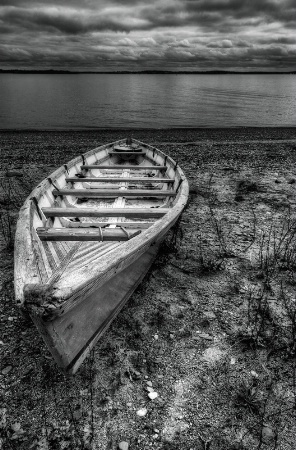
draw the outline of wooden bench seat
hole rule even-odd
[[[69,177],[64,180],[67,182],[106,182],[106,183],[113,182],[143,182],[152,183],[150,182],[157,183],[172,183],[176,180],[168,178],[145,177],[111,177],[107,176],[105,177]]]
[[[133,221],[129,222],[123,221],[109,222],[111,221],[101,222],[93,222],[87,221],[89,222],[71,221],[69,220],[67,224],[63,223],[64,228],[80,228],[105,227],[111,225],[119,226],[123,226],[126,229],[146,229],[153,225],[156,222],[152,221],[148,222]]]
[[[81,169],[86,169],[84,170],[93,169],[101,169],[122,170],[128,170],[126,169],[133,170],[166,170],[168,166],[153,165],[149,166],[137,165],[125,165],[121,164],[123,165],[81,165]]]
[[[109,155],[116,155],[120,156],[131,155],[135,156],[135,157],[139,155],[146,155],[146,152],[144,151],[109,151]]]
[[[63,189],[54,189],[51,193],[55,196],[65,196],[65,195],[78,197],[89,198],[121,197],[137,198],[141,197],[166,197],[175,196],[176,192],[172,190],[140,190],[134,189],[132,190],[122,189]]]
[[[46,217],[117,217],[150,218],[159,218],[165,215],[171,209],[167,208],[83,208],[69,207],[65,208],[61,207],[45,207],[41,208],[43,213]]]
[[[68,228],[43,228],[41,227],[36,230],[39,238],[43,241],[126,241],[136,236],[141,233],[141,230],[125,230],[121,228],[84,228],[80,229],[76,228],[72,229]]]

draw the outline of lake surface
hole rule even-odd
[[[48,74],[0,74],[0,129],[77,129],[100,128],[162,128],[185,127],[227,127],[258,126],[265,127],[296,126],[296,75],[197,75],[91,74],[76,74],[70,75]]]

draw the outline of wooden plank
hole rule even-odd
[[[125,169],[134,170],[166,170],[168,166],[162,165],[152,165],[148,166],[138,165],[127,165],[121,164],[123,165],[81,165],[81,169],[86,169],[84,170],[93,169],[108,169],[115,170],[113,169],[119,170],[117,169],[127,170]]]
[[[124,189],[66,189],[55,190],[55,188],[52,192],[54,196],[66,196],[64,195],[79,197],[88,198],[93,197],[97,198],[112,197],[162,197],[175,196],[176,192],[172,190],[140,190],[134,189],[130,190]]]
[[[137,230],[133,229],[127,232],[119,228],[114,228],[110,229],[106,228],[102,229],[86,228],[79,229],[75,228],[74,229],[64,228],[45,228],[41,227],[36,230],[39,237],[41,241],[126,241],[136,236],[141,233],[141,230]]]
[[[154,224],[154,221],[148,222],[134,222],[136,221],[128,222],[118,221],[110,222],[112,221],[102,222],[76,222],[69,221],[68,225],[63,224],[65,228],[85,228],[94,227],[96,228],[101,227],[105,227],[111,225],[119,226],[123,226],[125,228],[137,228],[146,229],[150,227],[150,226]]]
[[[135,156],[142,155],[146,155],[146,152],[144,151],[109,151],[109,155],[116,155],[120,156],[131,155]]]
[[[146,218],[159,218],[165,215],[171,208],[76,208],[48,207],[42,209],[46,217],[123,217]]]
[[[132,264],[117,274],[108,282],[78,304],[72,309],[55,318],[52,322],[42,322],[42,336],[60,367],[67,373],[74,374],[94,345],[106,330],[125,304],[144,277],[147,273],[157,254],[158,245],[152,247]]]
[[[151,183],[149,182],[158,183],[172,183],[176,180],[170,178],[166,178],[144,177],[111,177],[107,176],[105,177],[86,177],[82,178],[74,177],[69,177],[64,180],[67,182],[86,182],[90,183],[95,182],[107,182],[105,183],[114,182],[144,182]]]

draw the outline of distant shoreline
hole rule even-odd
[[[155,133],[159,132],[166,133],[183,133],[190,132],[205,133],[213,131],[218,131],[222,133],[229,131],[234,132],[251,132],[255,133],[263,131],[270,132],[276,132],[277,129],[280,132],[287,131],[291,131],[294,133],[296,129],[296,125],[285,125],[281,126],[224,126],[226,127],[220,126],[219,127],[213,126],[204,126],[196,127],[198,126],[168,127],[157,128],[153,127],[146,128],[144,127],[98,127],[56,128],[12,128],[0,129],[0,134],[5,133],[97,133],[105,132],[110,133],[124,132],[137,133],[139,132],[144,133]]]
[[[222,70],[202,71],[170,71],[154,70],[132,71],[107,71],[103,72],[91,71],[79,71],[57,70],[47,69],[49,70],[34,70],[12,69],[0,69],[0,74],[64,74],[68,75],[87,74],[95,74],[99,75],[110,74],[134,74],[139,75],[160,74],[169,75],[167,74],[176,75],[242,75],[270,75],[268,74],[277,75],[295,75],[296,71],[285,71],[281,72],[269,71],[226,71]]]

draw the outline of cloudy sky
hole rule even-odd
[[[170,70],[204,70],[221,69],[250,70],[296,70],[296,0],[107,0],[0,0],[0,68],[60,69],[105,71],[112,70],[143,70],[147,69]]]

